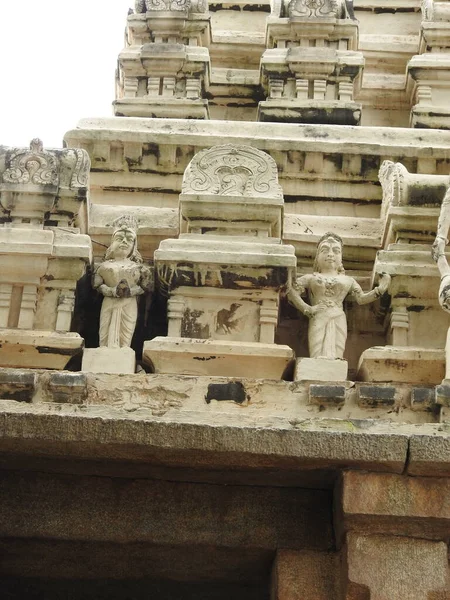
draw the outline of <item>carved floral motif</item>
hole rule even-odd
[[[252,197],[257,196],[278,198],[282,196],[282,191],[278,181],[278,173],[275,161],[266,153],[248,146],[238,146],[226,145],[214,147],[196,154],[187,168],[184,175],[182,189],[182,194],[194,194],[198,193],[228,196],[242,196]]]

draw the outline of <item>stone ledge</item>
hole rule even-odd
[[[239,407],[236,415],[201,412],[184,412],[176,418],[154,417],[149,410],[124,411],[116,408],[43,404],[28,405],[0,400],[0,453],[70,460],[76,459],[128,461],[170,467],[195,465],[196,468],[261,469],[309,470],[349,468],[402,473],[406,462],[409,437],[413,428],[366,420],[313,419],[295,420],[271,416],[246,416]]]

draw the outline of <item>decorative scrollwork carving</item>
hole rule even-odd
[[[59,182],[59,162],[54,154],[43,149],[42,141],[38,139],[34,139],[30,144],[30,149],[17,149],[12,151],[7,158],[7,168],[3,175],[3,183],[18,184],[53,185],[57,186]]]
[[[299,17],[297,16],[306,17],[334,17],[339,18],[342,7],[342,3],[341,0],[290,0],[288,7],[288,15],[291,17]]]
[[[267,153],[248,146],[223,145],[202,151],[195,155],[184,174],[182,189],[182,194],[214,194],[227,196],[268,197],[278,198],[282,196],[282,190],[278,182],[278,175],[276,163]]]

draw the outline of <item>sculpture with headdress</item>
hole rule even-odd
[[[387,291],[390,281],[390,276],[382,273],[378,286],[369,292],[365,293],[355,279],[346,275],[342,262],[342,253],[343,243],[341,238],[335,234],[328,232],[319,240],[312,274],[304,275],[296,280],[288,290],[288,299],[293,305],[310,319],[308,334],[310,357],[315,358],[343,359],[347,335],[347,323],[343,305],[345,299],[349,294],[360,304],[366,304],[374,301]],[[306,303],[300,295],[308,293],[310,304]]]
[[[111,243],[106,252],[104,260],[96,269],[94,273],[93,286],[104,296],[100,316],[99,342],[100,346],[113,348],[130,346],[136,325],[138,312],[137,297],[143,294],[149,289],[151,281],[151,272],[149,267],[144,264],[141,256],[137,249],[137,236],[138,224],[134,217],[127,215],[115,220],[113,224],[114,228]]]

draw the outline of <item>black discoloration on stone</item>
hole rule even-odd
[[[341,405],[345,402],[346,390],[345,386],[341,385],[331,385],[311,384],[309,390],[309,398],[312,403],[323,405]]]
[[[11,400],[19,402],[31,402],[35,389],[36,374],[31,371],[11,369],[2,369],[0,372],[0,398],[7,400]]]
[[[209,325],[201,325],[199,322],[200,317],[202,316],[204,311],[187,309],[184,311],[181,326],[181,337],[201,339],[210,339]]]
[[[358,393],[359,399],[359,405],[369,407],[390,406],[394,405],[395,401],[396,391],[395,387],[382,385],[372,385],[368,386],[361,386]]]
[[[411,409],[418,411],[431,411],[435,402],[435,387],[418,387],[412,389],[411,396]]]
[[[427,307],[420,305],[414,305],[412,306],[408,306],[407,309],[408,312],[422,312]]]
[[[37,346],[36,349],[39,354],[52,354],[66,356],[74,356],[81,352],[83,348],[60,348],[41,346]]]
[[[223,384],[210,384],[208,387],[208,391],[205,399],[208,404],[213,400],[220,401],[233,401],[239,404],[241,404],[245,402],[247,398],[244,385],[239,381],[234,381]]]
[[[435,399],[436,403],[443,406],[450,407],[450,385],[442,385],[436,386],[435,395]]]
[[[55,401],[60,403],[81,404],[87,397],[87,376],[83,373],[58,372],[51,374],[48,387]]]

